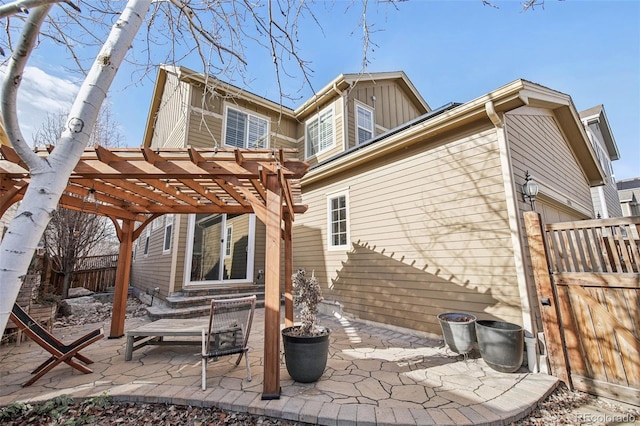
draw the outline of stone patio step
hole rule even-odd
[[[152,306],[147,307],[148,314],[152,320],[167,318],[175,319],[182,318],[194,318],[202,316],[208,316],[210,308],[210,301],[215,298],[218,299],[225,299],[257,295],[256,307],[264,307],[264,285],[240,285],[238,286],[232,286],[203,289],[185,289],[172,295],[167,297],[165,301],[157,299]]]

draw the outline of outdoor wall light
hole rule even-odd
[[[525,202],[529,201],[532,209],[535,209],[535,200],[537,195],[539,191],[539,185],[533,180],[528,171],[527,170],[525,178],[525,182],[522,186],[522,191],[523,201]]]
[[[96,192],[94,188],[90,188],[88,192],[88,194],[86,198],[86,201],[90,202],[94,202],[96,201],[95,192]]]

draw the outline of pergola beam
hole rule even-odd
[[[115,223],[120,243],[110,338],[123,336],[133,242],[156,217],[167,213],[230,214],[254,213],[266,225],[265,294],[265,361],[263,399],[280,398],[280,293],[282,258],[282,242],[284,237],[286,309],[287,323],[293,320],[291,293],[292,253],[291,228],[295,213],[304,213],[308,207],[301,204],[300,178],[308,171],[309,165],[297,159],[295,150],[267,150],[181,149],[119,148],[109,149],[98,146],[84,152],[69,179],[69,183],[60,200],[61,206],[109,217]],[[29,172],[13,149],[2,145],[0,161],[0,213],[21,199],[30,181]],[[36,153],[45,158],[55,147]]]

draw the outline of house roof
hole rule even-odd
[[[154,122],[166,84],[167,74],[174,74],[182,81],[213,86],[218,90],[234,96],[240,97],[254,103],[271,110],[284,113],[293,117],[300,118],[313,111],[321,104],[332,99],[359,82],[375,82],[385,80],[395,80],[404,91],[424,115],[432,110],[403,71],[359,74],[354,73],[346,74],[341,74],[329,83],[300,106],[294,110],[228,83],[181,66],[161,65],[158,71],[147,120],[142,146],[150,147],[153,136]]]
[[[588,180],[593,187],[604,183],[605,176],[571,99],[569,95],[564,94],[535,83],[520,79],[463,104],[451,103],[388,132],[366,144],[339,154],[314,167],[303,179],[303,184],[311,183],[343,172],[360,163],[385,156],[431,137],[478,120],[489,120],[487,109],[489,103],[498,115],[523,106],[546,108],[554,111],[571,147],[582,167]],[[331,167],[321,167],[331,162]]]
[[[206,84],[233,96],[241,97],[271,110],[285,113],[291,115],[295,114],[293,110],[270,100],[210,76],[206,76],[202,74],[185,67],[169,65],[161,65],[157,74],[144,134],[142,146],[150,147],[153,136],[154,121],[161,102],[163,93],[166,86],[166,81],[168,74],[174,74],[182,81],[186,81],[201,84]]]
[[[605,146],[611,160],[617,160],[621,157],[605,112],[604,106],[601,104],[580,112],[580,117],[583,123],[588,126],[593,123],[598,123],[601,132],[604,139]]]
[[[335,78],[299,107],[295,109],[296,116],[304,115],[316,107],[318,102],[322,102],[326,99],[330,99],[330,95],[338,95],[347,90],[355,84],[364,81],[373,82],[385,80],[395,80],[416,105],[420,106],[423,114],[432,110],[403,71],[397,71],[395,72],[361,73],[341,74]]]

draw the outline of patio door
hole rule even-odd
[[[190,216],[186,264],[185,285],[244,283],[252,281],[255,218],[253,214],[230,215],[222,214],[197,214]]]

